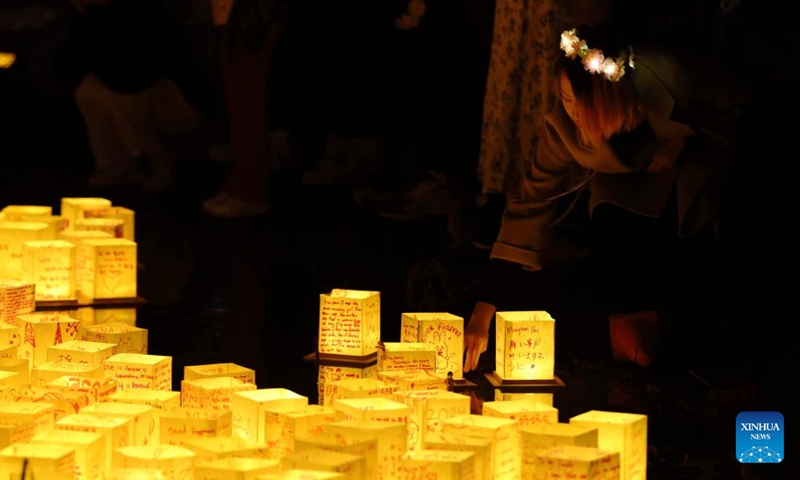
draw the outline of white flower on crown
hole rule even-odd
[[[593,74],[603,74],[607,80],[614,82],[619,81],[625,74],[625,67],[626,63],[632,69],[634,69],[633,52],[631,48],[626,56],[625,52],[615,59],[609,58],[605,58],[603,51],[599,49],[589,49],[585,40],[581,40],[576,33],[576,28],[562,32],[561,37],[560,46],[568,58],[573,59],[580,56],[581,62],[586,70]]]
[[[591,73],[599,73],[603,72],[604,63],[605,59],[602,50],[596,49],[590,49],[583,57],[583,64],[585,69]]]
[[[576,55],[580,55],[587,50],[586,42],[581,40],[577,37],[575,28],[563,32],[561,36],[560,47],[565,52],[568,57],[574,59]]]

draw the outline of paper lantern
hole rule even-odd
[[[61,207],[60,212],[64,219],[64,228],[69,229],[74,228],[74,222],[79,219],[83,218],[82,210],[89,209],[107,207],[112,207],[112,202],[108,199],[93,197],[66,197],[61,199]]]
[[[48,206],[18,205],[9,205],[0,210],[4,214],[5,220],[3,221],[31,221],[30,218],[35,218],[52,216],[52,207]]]
[[[91,299],[110,299],[133,298],[137,297],[137,243],[120,238],[110,239],[88,239],[81,242],[76,248],[76,257],[82,256],[80,262],[83,266],[83,271],[78,276],[80,282],[78,287],[81,295]]]
[[[79,323],[74,319],[63,315],[44,313],[35,313],[17,316],[17,324],[22,335],[22,341],[19,348],[19,357],[31,360],[31,366],[35,367],[47,362],[47,349],[52,346],[76,339]]]
[[[473,452],[463,451],[433,450],[409,451],[401,464],[399,478],[415,479],[420,478],[435,478],[443,480],[463,480],[475,478],[475,461]]]
[[[75,459],[75,480],[103,480],[103,473],[107,456],[105,451],[106,443],[104,434],[95,432],[88,432],[56,430],[36,434],[29,442],[36,444],[48,444],[63,445],[74,449]]]
[[[577,478],[589,480],[614,480],[624,478],[620,476],[620,457],[619,453],[600,450],[596,448],[577,446],[561,446],[535,454],[535,470],[537,479],[548,480],[558,480],[566,478]]]
[[[470,397],[453,392],[438,390],[429,390],[427,391],[399,391],[394,394],[393,399],[398,402],[406,404],[411,408],[408,421],[409,439],[408,449],[411,451],[424,448],[424,436],[429,433],[438,433],[442,431],[442,422],[448,419],[470,413],[471,403]]]
[[[115,468],[155,468],[163,473],[168,480],[179,480],[192,479],[195,460],[195,456],[193,452],[180,446],[168,445],[158,446],[135,446],[119,448],[115,451],[113,464]]]
[[[45,403],[37,403],[26,401],[11,402],[0,403],[0,422],[8,423],[33,421],[35,433],[52,430],[54,422],[54,415],[55,409],[53,405]]]
[[[23,471],[23,465],[27,459],[27,472],[26,479],[32,479],[55,473],[74,475],[75,463],[75,449],[69,446],[53,444],[25,443],[17,443],[0,450],[0,471],[10,475],[22,475]]]
[[[148,342],[148,330],[122,323],[107,323],[99,325],[80,325],[78,336],[79,340],[84,341],[112,344],[115,346],[115,353],[132,353],[147,354]]]
[[[325,401],[330,407],[336,399],[357,398],[366,398],[379,397],[391,399],[393,393],[397,390],[396,387],[375,379],[347,379],[329,383],[325,395]]]
[[[72,340],[56,345],[47,348],[47,362],[60,363],[75,363],[95,365],[104,363],[104,361],[116,353],[116,345],[112,343],[103,343],[79,340]]]
[[[155,355],[132,353],[120,353],[107,358],[104,363],[106,376],[117,381],[120,389],[124,390],[131,389],[143,389],[172,391],[172,357]]]
[[[150,406],[158,410],[169,411],[180,407],[180,392],[176,392],[163,390],[139,389],[130,389],[126,390],[119,390],[109,396],[109,401],[117,403],[124,403]]]
[[[486,417],[479,415],[462,415],[442,421],[442,432],[449,435],[466,436],[491,439],[493,443],[492,448],[492,455],[491,478],[499,480],[518,479],[521,471],[519,440],[519,427],[516,421],[510,419]]]
[[[276,409],[298,409],[309,405],[308,398],[286,389],[280,388],[270,388],[239,392],[232,395],[233,430],[235,435],[247,439],[254,440],[261,443],[265,443],[265,414],[267,410]]]
[[[167,478],[161,470],[154,468],[124,468],[120,469],[112,469],[105,472],[104,480],[167,480]]]
[[[363,457],[365,461],[365,480],[378,480],[378,443],[377,439],[345,435],[338,433],[324,431],[296,437],[294,444],[294,451],[299,452],[304,450],[317,449],[355,455]]]
[[[19,357],[18,348],[19,347],[14,346],[6,347],[0,348],[0,359],[15,359]],[[26,360],[29,364],[30,362]]]
[[[291,470],[286,470],[279,474],[269,474],[261,476],[258,480],[343,480],[351,477],[346,477],[344,474],[332,472],[310,470],[290,469]]]
[[[520,427],[522,427],[544,423],[558,423],[558,409],[548,405],[524,400],[519,401],[497,402],[484,402],[482,415],[490,417],[513,419],[517,421]]]
[[[22,251],[22,281],[35,284],[35,301],[61,301],[76,300],[76,287],[74,270],[74,245],[63,240],[24,241]]]
[[[150,406],[142,405],[108,402],[97,402],[81,409],[80,413],[92,415],[99,417],[118,417],[129,418],[132,423],[132,430],[133,436],[131,440],[131,446],[159,444],[158,436],[159,432],[157,410]]]
[[[611,452],[619,452],[619,461],[621,474],[620,478],[624,480],[642,480],[646,479],[647,453],[647,415],[611,412],[593,410],[570,418],[570,424],[598,429],[598,448]]]
[[[547,312],[539,311],[529,312],[496,312],[496,368],[495,373],[503,379],[516,380],[548,380],[554,378],[554,367],[555,321]]]
[[[43,240],[51,240],[48,237],[48,224],[39,222],[0,222],[0,277],[17,280],[22,279],[23,257],[23,244],[28,241]]]
[[[79,291],[82,280],[82,276],[87,272],[87,258],[85,254],[85,249],[79,248],[84,240],[89,239],[109,239],[114,237],[109,233],[97,230],[73,230],[63,230],[57,234],[56,238],[71,243],[75,247],[73,256],[74,268],[74,275],[76,291]]]
[[[238,380],[242,382],[255,385],[256,383],[255,370],[240,366],[234,363],[218,363],[212,364],[188,366],[184,366],[184,380],[194,380],[207,378],[226,377],[230,377]]]
[[[562,446],[577,446],[597,448],[598,442],[598,433],[596,428],[563,423],[541,423],[520,428],[522,457],[522,478],[535,478],[537,463],[536,455],[543,451]]]
[[[397,478],[398,468],[407,449],[408,441],[408,430],[405,424],[365,420],[345,420],[326,425],[326,432],[336,435],[340,435],[346,438],[364,440],[377,440],[377,475],[380,480],[393,480]]]
[[[280,459],[294,451],[294,443],[296,437],[322,431],[325,425],[338,421],[337,411],[332,408],[318,405],[307,405],[302,407],[292,408],[274,409],[266,410],[264,418],[264,430],[265,442],[271,459]]]
[[[78,413],[81,408],[89,405],[91,401],[87,393],[76,391],[63,391],[38,387],[33,387],[17,392],[17,398],[12,401],[20,402],[47,403],[54,407],[54,420],[57,421],[64,417]]]
[[[391,423],[399,423],[407,425],[411,411],[411,407],[403,403],[381,398],[372,398],[368,399],[341,399],[334,402],[333,408],[340,412],[343,416],[345,420],[369,420],[386,422]]]
[[[332,401],[328,397],[326,393],[331,383],[346,379],[374,379],[378,376],[377,363],[377,358],[368,362],[365,366],[357,365],[337,364],[333,362],[326,364],[321,361],[318,367],[318,403],[327,406],[332,406]]]
[[[331,293],[320,295],[319,338],[318,350],[321,354],[344,355],[348,356],[363,357],[375,354],[377,350],[377,345],[380,340],[380,292],[335,289]]]
[[[109,234],[114,238],[124,238],[124,222],[122,219],[112,218],[84,218],[75,221],[72,228],[79,230],[101,231]]]
[[[490,438],[480,438],[439,433],[430,433],[425,436],[424,440],[425,448],[430,450],[459,451],[470,452],[474,454],[475,470],[475,480],[492,480],[492,452],[493,440]]]
[[[276,473],[280,473],[280,462],[277,460],[273,460],[250,458],[226,458],[202,463],[198,463],[194,470],[194,480],[256,480],[262,475]]]
[[[132,423],[129,418],[119,417],[104,417],[102,418],[86,414],[78,413],[78,414],[67,416],[55,422],[54,428],[57,430],[88,432],[103,434],[106,454],[105,463],[105,468],[111,468],[113,456],[113,452],[118,448],[129,446],[132,436]]]
[[[104,306],[99,308],[91,307],[85,307],[79,308],[70,312],[70,316],[81,321],[82,326],[113,324],[122,324],[136,327],[137,312],[135,308],[112,308]],[[132,352],[135,353],[148,353],[146,352]],[[119,352],[122,353],[132,353],[130,352]]]
[[[344,474],[345,478],[360,479],[365,477],[366,467],[364,458],[357,455],[329,451],[321,449],[310,449],[295,453],[283,458],[282,463],[282,470],[289,470],[296,469],[305,470],[314,470],[338,473]]]
[[[31,385],[29,363],[26,359],[12,358],[8,359],[0,359],[0,371],[11,372],[16,373],[16,377],[14,377],[15,385],[18,390],[22,390],[26,389]]]
[[[21,383],[24,379],[20,379],[20,375],[16,372],[4,371],[0,371],[0,387],[4,387],[2,390],[5,395],[10,395],[15,394],[19,387]]]
[[[232,395],[237,392],[256,390],[256,386],[230,377],[216,377],[191,380],[183,380],[181,383],[181,404],[183,407],[218,411],[228,411],[232,409]]]
[[[553,393],[524,393],[504,392],[500,389],[496,389],[494,399],[496,401],[518,401],[520,400],[533,401],[551,406],[553,406]]]
[[[35,284],[18,280],[0,278],[0,321],[12,325],[17,325],[17,316],[31,313],[35,311]]]
[[[13,444],[30,441],[34,437],[35,431],[33,421],[29,420],[30,421],[8,422],[0,422],[0,448],[4,448]]]
[[[131,241],[135,241],[135,212],[125,207],[114,206],[102,208],[89,208],[82,210],[83,219],[93,219],[100,218],[122,220],[122,225],[121,237]]]
[[[31,385],[37,387],[41,387],[58,378],[65,376],[76,376],[101,380],[105,379],[104,373],[105,369],[102,364],[69,363],[67,362],[47,362],[32,369],[32,374]]]
[[[82,392],[88,395],[91,403],[108,401],[109,396],[117,390],[117,381],[107,379],[101,380],[87,377],[75,376],[63,376],[46,383],[45,388],[61,391],[76,392]]]
[[[378,356],[378,369],[380,372],[421,370],[436,371],[436,350],[433,345],[424,343],[409,343],[389,342],[382,344]]]
[[[401,317],[401,342],[424,343],[434,345],[436,354],[435,359],[435,369],[437,373],[446,374],[451,371],[454,379],[463,379],[464,331],[464,318],[448,313],[404,313]]]
[[[396,386],[396,391],[444,390],[448,390],[448,384],[446,375],[426,370],[413,370],[411,371],[380,372],[377,377],[386,383]]]
[[[269,459],[269,453],[265,444],[233,436],[220,436],[219,437],[193,438],[184,440],[182,446],[191,450],[197,455],[196,459],[198,463],[234,457],[239,458],[252,458]]]
[[[204,410],[189,409],[181,407],[168,411],[162,411],[160,417],[160,430],[159,437],[161,445],[181,445],[184,441],[199,438],[232,436],[232,412],[219,412]]]

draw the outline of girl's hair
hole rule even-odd
[[[287,9],[286,0],[234,0],[229,19],[226,28],[228,30],[229,48],[233,48],[233,42],[240,42],[247,50],[254,51],[262,48],[273,28],[277,28],[284,23]]]
[[[617,134],[630,131],[640,124],[645,115],[644,109],[636,90],[633,81],[635,70],[627,66],[625,74],[616,82],[610,81],[602,74],[593,74],[585,69],[580,57],[570,58],[561,50],[555,65],[554,74],[556,98],[561,99],[561,77],[564,72],[572,87],[575,96],[577,112],[581,123],[579,132],[583,140],[592,143],[597,143],[601,140],[606,140]],[[630,44],[609,26],[588,27],[583,26],[576,29],[576,34],[580,39],[585,40],[589,48],[602,50],[605,57],[615,59],[622,55],[629,55],[631,51]]]

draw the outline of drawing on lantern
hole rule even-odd
[[[442,332],[434,332],[432,336],[432,342],[436,349],[436,371],[446,371],[450,367],[451,361],[449,350],[446,341],[446,334]]]

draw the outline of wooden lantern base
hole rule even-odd
[[[36,311],[57,310],[67,310],[85,307],[100,308],[137,308],[144,305],[148,302],[142,297],[107,299],[91,299],[80,297],[75,300],[49,301],[37,301],[35,304]]]
[[[304,356],[303,359],[305,362],[317,364],[324,366],[331,366],[357,368],[366,368],[371,366],[377,364],[377,352],[363,356],[355,356],[328,354],[313,352]]]
[[[448,389],[450,391],[456,393],[461,393],[476,390],[478,385],[466,379],[456,379],[453,383]]]
[[[485,374],[486,379],[490,382],[493,387],[505,393],[555,393],[565,387],[564,382],[556,375],[552,379],[538,380],[526,380],[504,379],[499,376],[496,372]]]

